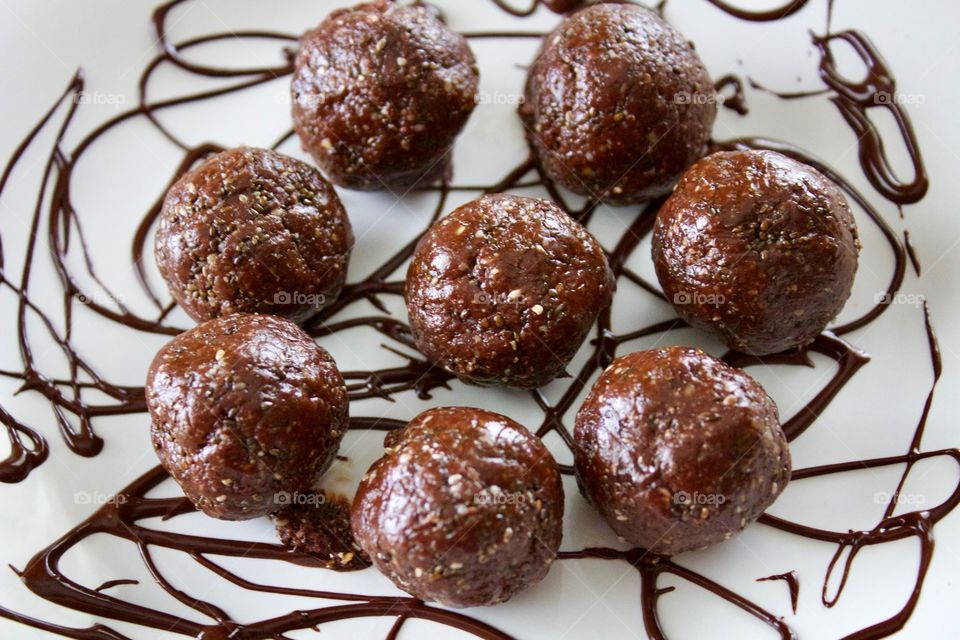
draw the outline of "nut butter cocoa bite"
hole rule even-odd
[[[403,430],[389,434],[385,442],[385,455],[374,463],[362,479],[352,507],[353,535],[378,569],[402,589],[420,599],[456,608],[497,604],[543,579],[555,557],[561,540],[564,497],[559,468],[541,440],[510,418],[485,410],[463,407],[434,408],[418,415]]]
[[[240,312],[272,313],[300,321],[334,301],[342,289],[354,240],[349,220],[332,186],[311,165],[268,149],[241,147],[214,154],[177,180],[168,191],[162,205],[155,242],[155,254],[158,268],[176,302],[197,322]]]
[[[145,395],[151,418],[151,438],[161,462],[197,507],[209,516],[231,520],[249,519],[272,513],[284,505],[283,496],[308,491],[332,462],[348,425],[348,403],[346,387],[333,359],[293,322],[275,316],[255,314],[238,314],[208,321],[174,338],[158,352],[149,369]]]
[[[851,293],[860,247],[856,226],[849,206],[839,187],[815,169],[774,151],[746,151],[717,152],[692,165],[658,213],[652,240],[652,250],[657,276],[668,300],[687,323],[714,333],[735,350],[764,356],[804,345],[812,341],[840,311]]]
[[[303,145],[330,180],[343,187],[362,190],[396,190],[430,182],[448,173],[450,148],[475,106],[479,79],[475,58],[465,38],[449,29],[427,5],[381,1],[333,11],[318,27],[302,36],[291,87],[294,125]]]
[[[630,543],[660,554],[675,554],[723,541],[753,522],[777,497],[790,479],[791,458],[774,402],[751,376],[694,348],[672,347],[634,353],[615,359],[595,383],[576,416],[574,437],[575,469],[580,489],[618,535]]]
[[[625,204],[645,201],[668,193],[683,170],[704,153],[716,114],[714,85],[692,44],[654,12],[630,3],[596,3],[569,16],[545,39],[528,73],[524,101],[519,110],[539,164],[549,177],[575,193],[613,203]]]
[[[461,206],[432,226],[419,242],[406,276],[405,296],[412,332],[419,351],[465,381],[477,384],[500,384],[523,388],[540,387],[562,374],[600,312],[610,302],[616,285],[602,247],[585,228],[548,200],[501,194],[489,195]]]

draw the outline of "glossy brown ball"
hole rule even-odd
[[[197,322],[240,312],[264,312],[299,321],[334,301],[342,289],[354,240],[349,220],[332,186],[311,165],[268,149],[242,147],[212,155],[176,181],[168,191],[162,205],[155,242],[155,254],[158,268],[176,302]]]
[[[455,607],[479,606],[500,603],[545,577],[561,542],[564,498],[559,468],[541,440],[511,419],[489,411],[460,407],[430,409],[413,419],[402,431],[388,435],[385,455],[374,463],[362,480],[353,504],[352,527],[355,537],[377,567],[401,589],[421,599]]]
[[[630,3],[597,3],[574,13],[546,38],[528,74],[524,102],[519,109],[530,142],[542,168],[555,181],[578,194],[614,203],[630,203],[648,200],[668,193],[683,170],[705,152],[717,108],[713,83],[690,42],[654,12]]]
[[[428,6],[381,1],[332,12],[317,28],[302,36],[292,83],[294,125],[304,147],[334,184],[361,190],[405,190],[418,183],[428,183],[448,172],[450,148],[475,106],[479,75],[474,56],[465,38],[447,28]]]
[[[575,465],[578,482],[585,497],[595,506],[617,534],[629,542],[660,554],[673,554],[702,547],[725,540],[755,520],[778,496],[790,479],[790,454],[774,403],[757,382],[746,373],[693,348],[673,347],[634,353],[616,359],[598,379],[575,417]]]
[[[810,343],[840,311],[851,293],[860,247],[855,223],[848,204],[839,187],[815,169],[774,151],[748,151],[717,152],[699,161],[686,172],[677,187],[658,213],[652,243],[656,272],[667,299],[673,303],[679,315],[691,325],[711,331],[736,350],[763,356]]]
[[[420,240],[407,274],[405,296],[413,336],[420,351],[467,382],[478,384],[500,384],[535,389],[562,374],[602,309],[609,304],[616,286],[602,247],[589,232],[553,203],[545,200],[500,194],[485,196],[460,207],[434,225]]]
[[[239,314],[208,321],[174,338],[158,352],[149,369],[145,395],[151,418],[151,439],[162,464],[197,507],[209,516],[231,520],[251,519],[278,510],[291,493],[308,491],[332,462],[348,425],[348,399],[345,385],[333,359],[293,322],[274,316],[254,314]]]

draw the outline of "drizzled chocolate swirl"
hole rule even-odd
[[[16,295],[15,313],[2,321],[15,332],[22,366],[0,372],[47,401],[67,448],[81,456],[96,456],[105,445],[93,425],[102,416],[145,413],[142,387],[101,376],[94,355],[79,352],[72,332],[74,308],[82,304],[115,330],[174,335],[184,329],[167,322],[173,306],[165,292],[154,290],[142,265],[148,257],[147,238],[159,212],[160,192],[127,246],[140,287],[154,307],[150,315],[133,311],[97,276],[95,259],[84,238],[82,216],[71,200],[71,180],[86,152],[124,122],[145,117],[183,156],[171,182],[202,158],[221,149],[218,145],[187,146],[157,118],[166,109],[230,95],[290,75],[294,35],[262,31],[213,33],[174,43],[166,34],[170,11],[190,0],[172,0],[154,11],[154,25],[162,50],[141,72],[137,105],[97,126],[70,150],[63,142],[78,110],[85,81],[80,71],[17,147],[0,176],[0,198],[27,151],[36,147],[42,131],[55,130],[55,141],[48,151],[33,211],[24,213],[31,231],[18,278],[11,275],[0,236],[0,287]],[[249,581],[210,558],[216,556],[260,558],[317,567],[328,565],[322,559],[275,544],[181,534],[151,528],[143,522],[150,518],[174,519],[194,511],[187,499],[146,497],[168,477],[158,466],[141,476],[83,522],[40,551],[18,573],[28,589],[50,602],[88,613],[106,622],[75,629],[0,608],[0,615],[32,627],[83,640],[127,638],[105,621],[116,620],[206,640],[281,638],[288,632],[355,617],[390,616],[396,618],[386,640],[396,639],[405,621],[415,618],[459,628],[484,639],[505,639],[511,636],[465,614],[446,611],[407,597],[387,597],[276,586]],[[922,156],[906,112],[892,97],[897,89],[891,70],[866,36],[858,31],[830,32],[829,21],[825,34],[814,36],[825,89],[816,93],[778,95],[788,99],[827,94],[859,138],[862,171],[883,198],[900,206],[921,200],[928,187]],[[765,514],[759,522],[794,535],[835,545],[836,551],[825,576],[822,599],[827,608],[837,603],[857,553],[866,547],[913,537],[920,543],[920,561],[908,602],[875,624],[847,636],[855,639],[882,638],[902,628],[914,609],[934,550],[934,526],[960,503],[960,483],[942,503],[924,510],[892,515],[911,468],[925,459],[950,458],[960,466],[960,450],[922,450],[922,439],[943,365],[927,309],[919,327],[927,337],[933,379],[918,424],[903,427],[913,435],[903,454],[794,470],[793,481],[867,468],[904,466],[883,517],[869,530],[832,532]],[[408,361],[402,366],[344,373],[352,400],[389,397],[410,390],[425,399],[453,378],[417,355],[405,322],[390,315],[382,298],[403,295],[398,270],[414,250],[415,238],[360,281],[349,283],[336,303],[305,324],[315,337],[359,327],[371,328]],[[838,363],[834,377],[783,426],[790,440],[802,435],[870,358],[844,337],[878,319],[903,283],[908,257],[919,272],[917,254],[892,229],[871,202],[836,171],[802,150],[773,140],[746,138],[714,143],[714,149],[771,148],[813,165],[834,180],[879,230],[895,263],[886,297],[860,317],[833,328],[804,349],[761,358],[728,352],[726,361],[742,368],[764,364],[812,366],[811,354],[818,353]],[[212,622],[203,624],[120,599],[110,589],[136,581],[119,578],[90,589],[66,575],[59,562],[68,551],[98,533],[135,543],[150,574],[166,593]],[[671,575],[703,588],[770,626],[782,639],[796,634],[779,616],[677,561],[638,549],[587,548],[560,552],[563,562],[586,558],[629,563],[641,576],[640,600],[647,635],[657,639],[666,637],[658,616],[658,600],[674,589],[657,587],[660,576]],[[237,623],[228,611],[177,588],[153,558],[154,547],[180,551],[208,571],[241,588],[266,594],[312,598],[334,602],[253,622]],[[588,358],[555,403],[539,390],[529,393],[544,415],[535,432],[541,437],[554,433],[569,446],[572,437],[566,425],[582,388],[611,361],[626,342],[683,328],[681,320],[670,320],[624,333],[613,333],[609,309],[601,315]],[[594,216],[596,201],[574,208],[530,158],[492,185],[440,185],[424,189],[437,197],[432,220],[444,213],[450,191],[496,192],[541,185],[557,203],[585,224]],[[286,47],[279,63],[263,67],[231,68],[194,63],[184,54],[192,48],[233,38],[275,41]],[[21,481],[46,461],[50,446],[38,431],[0,407],[0,418],[11,444],[11,454],[0,463],[0,480],[9,484]],[[614,273],[658,298],[659,290],[626,265],[651,227],[659,202],[638,211],[609,254]],[[231,81],[217,89],[161,100],[149,99],[152,77],[166,63],[198,76]],[[867,115],[874,108],[891,110],[915,172],[904,181],[892,172],[880,134]],[[56,317],[36,302],[33,264],[47,257],[37,241],[44,233],[63,291]],[[865,80],[852,82],[839,75],[828,47],[835,38],[851,43],[869,69]],[[29,336],[43,330],[69,363],[69,377],[45,375]],[[722,0],[706,1],[738,19],[761,22],[781,19],[804,10],[807,0],[795,0],[765,12],[749,12]],[[492,1],[516,17],[532,14],[540,4],[566,11],[580,3],[533,0],[519,8],[506,0]],[[350,428],[388,430],[404,426],[401,421],[372,417],[353,417]],[[717,86],[735,88],[734,109],[746,114],[744,87],[735,77],[724,77]],[[341,320],[340,313],[358,301],[369,301],[380,313]],[[540,38],[541,32],[467,33],[470,38]],[[787,581],[794,609],[799,585],[795,573],[769,577]],[[114,303],[82,288],[81,280],[95,282]],[[839,586],[831,596],[826,585],[834,571],[842,572]],[[288,130],[276,140],[276,148],[293,136]],[[99,401],[87,400],[94,390]]]

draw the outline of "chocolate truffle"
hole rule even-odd
[[[522,426],[502,415],[474,408],[450,407],[427,410],[412,420],[403,430],[388,435],[385,455],[373,464],[361,482],[352,507],[352,528],[356,539],[378,569],[400,588],[418,598],[456,608],[497,604],[541,580],[547,573],[561,542],[564,495],[558,466],[542,442]]]
[[[301,37],[292,84],[294,126],[304,146],[331,181],[339,185],[360,190],[404,190],[418,183],[428,183],[448,172],[450,149],[476,104],[479,75],[473,53],[463,37],[447,28],[427,5],[380,1],[334,11],[315,29]]]
[[[167,193],[162,206],[155,242],[156,263],[175,301],[197,322],[238,312],[261,312],[281,315],[298,322],[334,301],[343,286],[354,238],[347,215],[331,185],[312,166],[272,150],[244,147],[216,153],[177,180]]]
[[[666,297],[689,324],[715,333],[734,349],[759,356],[778,352],[810,343],[841,310],[851,291],[858,260],[859,244],[856,226],[848,204],[839,187],[815,169],[773,151],[750,151],[717,152],[699,161],[686,172],[677,187],[658,213],[652,243],[656,272]]]
[[[575,420],[575,470],[582,493],[595,506],[617,534],[630,543],[660,554],[673,554],[702,547],[725,540],[755,520],[775,500],[790,479],[790,454],[775,404],[758,383],[746,373],[708,355],[698,349],[673,347],[629,354],[614,360],[594,384]]]
[[[238,314],[208,321],[174,338],[158,352],[149,369],[145,395],[151,418],[151,439],[162,464],[197,507],[209,516],[231,520],[248,519],[268,514],[289,503],[291,494],[308,491],[332,462],[348,423],[348,402],[345,384],[332,358],[293,322],[274,316],[254,314]]]
[[[540,165],[549,177],[575,193],[613,203],[625,204],[648,200],[668,193],[683,170],[704,153],[717,110],[713,83],[690,42],[654,12],[630,3],[597,3],[574,13],[546,38],[528,74],[524,103],[519,107],[528,137]]]
[[[430,228],[418,244],[407,274],[405,296],[413,336],[420,351],[464,380],[476,384],[501,384],[524,388],[540,387],[564,372],[601,310],[610,303],[615,284],[602,247],[588,231],[550,201],[502,194],[484,196],[457,209]]]

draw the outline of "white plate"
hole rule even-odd
[[[900,238],[907,228],[923,268],[919,278],[909,266],[901,293],[878,320],[846,337],[872,357],[792,448],[795,469],[843,461],[905,454],[933,379],[919,295],[927,299],[943,352],[944,372],[920,447],[925,451],[955,446],[960,336],[956,282],[960,220],[956,214],[958,51],[955,31],[960,9],[955,3],[841,0],[834,6],[833,31],[855,28],[868,33],[895,73],[902,101],[915,127],[932,186],[924,199],[899,211],[870,185],[858,160],[856,138],[826,94],[788,102],[748,87],[749,116],[721,108],[715,138],[760,135],[796,143],[833,166],[875,205]],[[135,105],[138,74],[158,50],[150,26],[151,2],[2,0],[0,8],[4,125],[0,135],[0,156],[7,158],[81,65],[86,73],[86,97],[64,138],[67,152],[97,124]],[[816,542],[758,523],[730,542],[676,558],[678,563],[752,600],[783,620],[803,638],[837,638],[881,621],[905,605],[916,576],[920,550],[916,537],[863,549],[856,557],[843,594],[832,609],[821,604],[821,590],[835,544]],[[19,382],[0,376],[0,406],[48,439],[50,458],[21,483],[1,485],[0,560],[17,568],[94,511],[101,502],[156,464],[144,414],[96,419],[94,426],[106,443],[99,457],[80,458],[65,447],[48,403],[36,391],[15,395]],[[134,310],[150,314],[150,307],[132,275],[129,246],[136,225],[172,175],[183,154],[141,116],[115,129],[88,151],[74,173],[71,190],[101,278]],[[500,606],[463,612],[518,638],[644,637],[638,573],[623,561],[562,560],[542,583]],[[692,40],[715,78],[731,72],[785,92],[822,89],[810,32],[823,33],[828,3],[818,0],[777,23],[736,20],[704,0],[673,0],[665,15]],[[474,39],[484,98],[457,144],[455,185],[493,184],[527,154],[514,107],[536,39]],[[875,528],[904,467],[895,465],[793,482],[770,513],[834,532]],[[161,113],[161,120],[186,142],[268,146],[290,127],[286,77],[256,89]],[[169,18],[173,41],[213,32],[267,29],[298,35],[343,2],[189,0]],[[355,282],[424,227],[437,195],[407,197],[341,192],[358,236],[349,278]],[[160,590],[129,542],[100,534],[67,552],[61,567],[74,581],[92,587],[117,578],[140,580],[109,591],[115,597],[204,623],[204,618]],[[218,579],[181,553],[154,548],[158,569],[190,597],[213,601],[242,623],[339,603],[248,591]],[[714,595],[674,576],[663,576],[659,587],[676,586],[659,600],[660,619],[669,638],[773,637],[769,629]],[[898,638],[954,637],[960,630],[958,587],[960,517],[953,513],[935,526],[936,550],[915,612]],[[74,347],[108,379],[138,386],[163,336],[132,331],[75,305]],[[19,283],[39,177],[64,114],[61,108],[23,156],[0,201],[4,278]],[[526,393],[453,386],[422,402],[413,393],[354,403],[351,414],[407,419],[431,405],[463,404],[495,409],[535,428],[543,417]],[[344,574],[268,561],[217,559],[249,579],[282,585],[370,594],[403,595],[374,570]],[[102,623],[131,638],[168,638],[174,634],[67,609],[34,596],[11,571],[0,571],[0,603],[9,609],[74,629]],[[876,227],[857,210],[865,246],[854,294],[839,320],[850,320],[868,310],[889,279],[894,261]],[[823,386],[836,369],[830,360],[815,356],[816,367],[752,368],[788,418]],[[488,1],[438,1],[454,29],[545,31],[559,17],[542,8],[529,18],[511,18]],[[940,455],[915,465],[896,513],[935,508],[958,484],[957,464]],[[568,477],[564,549],[619,545]],[[379,346],[387,340],[369,330],[360,330],[320,339],[345,369],[384,367],[400,361]],[[253,66],[282,63],[281,43],[237,38],[191,49],[190,60]],[[622,334],[671,316],[668,306],[621,279],[612,328]],[[48,255],[46,227],[41,226],[29,295],[62,328],[63,291]],[[155,526],[237,539],[276,541],[270,522],[220,523],[193,513]],[[339,463],[331,477],[346,492],[380,451],[381,433],[350,433],[342,449],[350,463]],[[386,637],[393,616],[344,620],[288,634],[290,638]],[[17,298],[6,285],[0,291],[0,370],[22,370],[15,323]],[[149,87],[152,101],[222,85],[164,64]],[[51,377],[68,373],[62,352],[44,339],[36,316],[28,319],[39,370]],[[609,248],[640,208],[598,210],[590,227]],[[720,345],[697,332],[679,331],[621,345],[620,354],[657,343],[697,344],[718,354]],[[873,110],[898,174],[907,176],[910,164],[888,112]],[[398,637],[463,637],[462,633],[439,624],[411,619]],[[793,570],[800,576],[799,604],[794,615],[784,582],[756,582],[757,578]],[[49,637],[47,633],[0,618],[0,637]],[[653,281],[648,240],[632,256],[628,266]],[[840,46],[835,53],[845,71],[858,68],[853,51]],[[88,278],[81,284],[96,301],[113,304]],[[446,211],[477,193],[454,192]],[[769,8],[783,2],[742,0],[741,6]],[[571,459],[558,440],[548,442],[563,463]],[[344,312],[351,315],[375,312],[365,301]],[[305,158],[294,138],[280,150]],[[548,386],[547,395],[555,401],[566,383]],[[153,283],[160,283],[150,255],[145,265]],[[403,320],[402,304],[388,298],[391,309]],[[168,480],[162,492],[176,496],[179,489]],[[190,326],[178,310],[170,322]],[[588,355],[585,347],[571,371]]]

